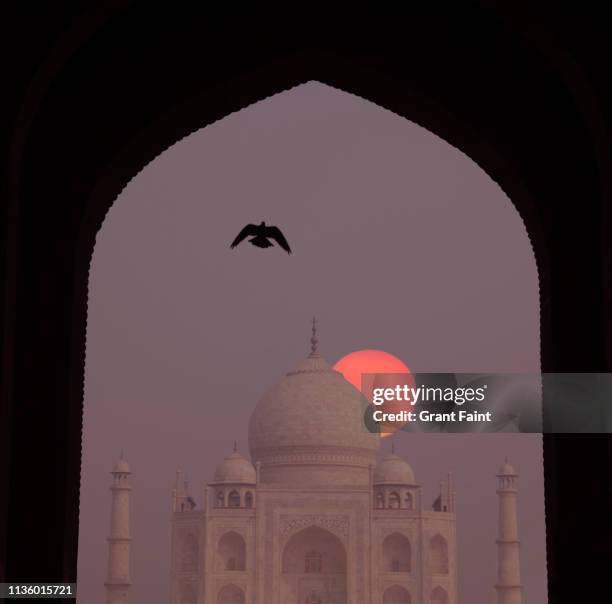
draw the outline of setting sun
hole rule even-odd
[[[389,353],[379,350],[365,349],[349,353],[336,362],[334,369],[342,374],[346,380],[358,389],[362,391],[362,375],[380,373],[389,374],[410,373],[408,366],[399,358]]]
[[[405,381],[409,386],[414,386],[414,380],[409,368],[401,359],[389,353],[379,350],[366,349],[350,353],[336,362],[334,369],[342,374],[345,379],[364,394],[370,402],[373,386],[391,387],[398,383]],[[387,411],[399,411],[398,403],[385,403],[382,407]],[[376,385],[373,379],[363,381],[362,376],[368,374],[387,374],[388,380],[382,375],[376,378]],[[398,426],[394,425],[391,432],[382,431],[380,436],[385,437],[395,432]],[[399,380],[396,374],[406,374],[405,379]],[[405,403],[399,406],[404,407]]]

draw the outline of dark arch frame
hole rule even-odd
[[[182,19],[151,6],[110,4],[67,25],[59,13],[42,20],[58,38],[26,37],[26,41],[47,57],[25,84],[17,77],[14,85],[23,95],[16,101],[15,130],[5,150],[9,161],[3,189],[7,210],[2,216],[2,354],[0,460],[0,580],[50,580],[75,579],[88,266],[97,232],[110,205],[127,182],[155,156],[187,134],[267,96],[314,79],[372,101],[426,127],[469,155],[504,189],[523,217],[536,255],[541,287],[541,354],[543,371],[602,371],[611,368],[612,328],[605,310],[610,307],[610,214],[606,208],[612,189],[611,144],[602,107],[586,76],[532,15],[521,16],[472,2],[446,8],[446,20],[427,6],[415,8],[409,24],[387,8],[373,14],[307,15],[276,28],[265,14],[239,22],[224,15]],[[547,436],[544,443],[550,599],[556,602],[582,593],[582,585],[590,585],[594,596],[606,594],[610,553],[599,538],[610,506],[610,441],[607,436]],[[566,475],[578,449],[585,464],[581,475]],[[574,510],[588,501],[592,514],[575,524]],[[576,560],[571,551],[591,551],[591,556]],[[40,493],[45,495],[46,514],[40,515]],[[142,34],[135,46],[132,32]],[[31,543],[47,544],[32,551]]]

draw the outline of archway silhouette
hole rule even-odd
[[[76,576],[80,443],[87,276],[90,252],[103,215],[127,180],[158,151],[167,147],[176,137],[254,100],[314,77],[389,103],[405,116],[415,107],[409,95],[419,96],[415,113],[422,113],[433,131],[445,132],[498,179],[522,207],[540,259],[550,243],[555,260],[542,271],[544,370],[588,370],[605,366],[606,329],[602,323],[603,293],[599,231],[600,185],[605,191],[611,172],[605,155],[585,141],[581,128],[595,130],[586,106],[593,107],[593,90],[576,74],[581,69],[556,47],[538,19],[500,20],[501,8],[487,13],[475,5],[448,16],[449,24],[466,17],[467,30],[444,26],[436,14],[406,36],[405,23],[392,17],[375,21],[334,21],[326,28],[312,27],[310,20],[289,39],[271,32],[265,55],[250,38],[260,28],[216,27],[203,42],[201,35],[168,32],[168,38],[143,41],[142,57],[118,62],[114,70],[90,69],[99,57],[128,56],[134,41],[122,33],[135,31],[143,16],[134,8],[109,21],[97,15],[83,36],[77,29],[67,33],[69,43],[39,72],[44,85],[32,86],[24,116],[31,127],[20,129],[11,187],[26,219],[11,231],[20,242],[38,240],[50,253],[38,260],[25,248],[8,252],[16,277],[10,279],[10,295],[28,300],[8,334],[7,350],[30,351],[14,356],[10,387],[16,401],[11,445],[13,472],[4,474],[5,509],[16,511],[2,531],[11,554],[6,569],[8,576]],[[605,517],[609,452],[606,439],[587,439],[578,446],[591,461],[580,476],[569,482],[564,470],[571,464],[576,446],[565,439],[546,437],[547,478],[549,559],[559,578],[551,586],[558,598],[574,585],[603,585],[608,552],[597,539],[599,523],[572,525],[573,513],[585,498],[602,511],[592,518]],[[231,35],[250,51],[225,54],[213,74],[199,65],[197,53],[183,53],[181,44],[194,38],[207,58],[217,43],[224,49]],[[465,39],[480,39],[487,36],[488,55],[466,60]],[[202,96],[178,119],[169,115],[172,103],[203,91]],[[176,65],[172,77],[177,86],[159,87],[159,65]],[[574,232],[576,217],[569,214],[578,191],[583,202],[580,211],[585,234]],[[49,493],[46,518],[37,518],[36,492],[40,487]],[[578,565],[568,542],[585,551],[597,543],[593,558]],[[39,204],[41,183],[46,182],[46,197],[65,200],[64,206]],[[478,86],[464,86],[464,65],[474,65]],[[58,547],[34,552],[28,545],[42,536]],[[569,149],[547,137],[562,124]],[[118,111],[115,122],[95,120],[113,105]],[[81,90],[91,94],[74,105],[65,103]],[[523,42],[521,22],[529,24],[530,49]],[[537,151],[525,143],[535,137],[543,144]],[[569,211],[554,215],[549,208],[566,205]],[[35,472],[49,481],[30,485]],[[52,481],[64,470],[67,478],[61,485]],[[519,81],[506,70],[510,57]],[[35,441],[46,458],[29,451]],[[62,170],[68,157],[74,160],[72,171]],[[561,170],[567,175],[562,184],[553,176]],[[337,55],[316,48],[341,48]],[[513,179],[524,195],[511,191]],[[186,58],[199,68],[184,68]],[[124,103],[114,106],[119,90]],[[43,400],[50,403],[43,408],[32,403]],[[85,201],[98,184],[91,204]],[[564,584],[563,576],[581,579]],[[170,51],[182,57],[173,63]],[[74,247],[77,232],[84,238]],[[491,148],[500,153],[489,160]],[[576,246],[564,250],[572,238]],[[164,113],[163,124],[153,124]],[[547,110],[538,113],[538,102]],[[69,179],[79,173],[78,183]]]
[[[335,90],[317,83],[313,83],[303,87],[299,87],[285,94],[279,95],[273,99],[269,99],[270,102],[275,101],[280,108],[283,102],[287,103],[292,99],[297,97],[301,94],[308,94],[308,90],[313,88],[324,91],[324,93],[330,96],[340,107],[343,103],[349,105],[349,103],[359,104],[370,110],[376,111],[378,113],[384,113],[385,117],[407,125],[414,130],[422,133],[423,138],[432,139],[435,143],[446,149],[447,145],[429,133],[414,125],[409,123],[402,119],[399,119],[395,116],[386,112],[372,104],[362,99],[355,99],[355,97],[341,91]],[[180,142],[163,154],[152,164],[148,166],[138,175],[137,175],[126,189],[109,216],[109,221],[114,219],[113,213],[118,212],[120,217],[123,209],[126,206],[127,200],[126,196],[130,195],[130,189],[134,187],[140,187],[140,182],[145,182],[150,175],[156,173],[159,169],[160,162],[168,161],[168,158],[181,151],[181,148],[190,148],[197,139],[205,140],[206,136],[214,136],[214,131],[204,129],[200,132],[194,133],[192,137]],[[210,346],[214,352],[214,356],[217,361],[221,358],[220,355],[224,350],[231,351],[232,361],[232,366],[245,367],[249,365],[254,365],[253,360],[254,354],[249,355],[249,358],[240,363],[236,356],[240,352],[240,347],[244,345],[240,341],[238,345],[230,346],[224,334],[225,342],[220,342],[218,346]],[[518,229],[514,232],[519,232],[522,238],[521,243],[523,249],[527,249],[530,253],[528,240],[525,236],[524,231],[524,227],[505,196],[502,195],[501,202],[504,208],[508,208],[516,220],[514,224]],[[211,290],[206,293],[206,300],[202,300],[201,304],[197,306],[199,316],[194,319],[192,324],[196,326],[201,317],[201,309],[205,308],[205,304],[210,304],[213,293],[214,283],[210,280],[206,280],[207,284],[210,286]],[[449,148],[451,152],[460,155],[462,161],[471,166],[473,170],[478,172],[478,178],[482,177],[488,184],[491,180],[481,171],[466,157],[457,153],[455,149]],[[391,494],[389,507],[394,508],[394,507],[401,508],[401,498],[402,494],[401,489]],[[141,196],[146,202],[147,207],[151,212],[154,207],[163,208],[160,204],[154,200],[151,194]],[[201,364],[210,366],[210,364],[203,360],[199,350],[196,354],[190,355],[194,359],[198,359],[197,375],[199,381],[201,374]],[[192,257],[200,259],[208,255],[208,248],[206,248],[207,242],[203,241],[202,248],[198,248],[196,255],[192,253]],[[234,487],[228,487],[223,503],[226,507],[231,508],[231,491]],[[197,433],[198,443],[202,436],[203,422],[189,422],[194,428],[198,426]],[[105,249],[100,246],[103,246],[105,242],[104,235],[102,231],[98,239],[98,243],[99,247],[96,253],[103,254]],[[170,210],[179,217],[182,213],[177,211],[178,205],[169,206],[164,199],[164,206]],[[163,266],[163,259],[160,263],[154,262],[151,265],[159,276],[160,271]],[[228,561],[224,566],[225,570],[235,570],[239,565],[235,562],[231,563]],[[123,301],[130,297],[127,285],[125,288],[121,289],[121,294]],[[163,368],[159,370],[147,368],[147,375],[160,375]],[[248,401],[248,393],[236,396],[233,391],[231,396],[243,400]],[[167,350],[171,350],[173,347],[166,334],[162,339],[166,342]],[[213,200],[205,205],[209,212],[214,211],[215,206]],[[245,337],[246,342],[252,342],[256,343],[262,340],[256,337]],[[164,223],[164,228],[171,232],[176,226],[172,226],[172,222]],[[533,308],[536,309],[537,288],[534,279],[533,290],[536,294],[534,298]],[[177,406],[172,411],[184,424],[184,418],[179,411],[177,414]],[[343,227],[351,222],[342,214],[337,214],[342,219]],[[164,426],[164,430],[168,428],[166,420],[156,422],[159,426]],[[376,211],[380,211],[383,206],[382,201],[384,200],[379,200],[376,207]],[[182,240],[188,240],[186,227],[184,232],[181,237]],[[404,320],[404,310],[403,306],[401,310],[401,315],[398,315],[398,319]],[[183,378],[186,373],[185,364],[180,368]],[[184,265],[182,268],[186,273],[194,273],[197,271],[186,269]],[[233,500],[238,505],[238,491],[236,491]],[[141,225],[140,232],[146,232],[147,225]],[[154,334],[155,339],[159,338],[159,332],[151,332],[149,329],[149,332]],[[178,203],[182,198],[179,194],[174,197]],[[322,249],[323,240],[318,240],[318,247]],[[159,320],[154,322],[158,329],[162,323]],[[360,262],[354,260],[354,264],[357,268],[361,266]],[[217,124],[217,130],[219,132],[224,123]],[[356,306],[355,300],[355,296],[350,296],[353,305]],[[145,278],[143,271],[139,271],[141,280]],[[367,247],[361,243],[360,246],[364,249],[364,253],[367,252]],[[376,247],[373,242],[374,238],[369,244],[375,250]],[[317,271],[321,274],[325,269],[325,265]],[[396,209],[396,215],[401,215],[402,210]],[[139,339],[132,334],[132,340],[136,342]],[[383,239],[386,238],[394,241],[398,238],[389,238],[387,234]],[[199,227],[198,237],[201,239],[201,228]],[[276,364],[279,365],[284,361],[280,358]],[[197,220],[191,220],[191,224],[198,224]],[[172,181],[169,179],[165,179],[168,186]],[[256,111],[259,107],[252,107],[252,112]],[[140,317],[145,316],[146,313],[139,312]],[[496,203],[500,200],[496,198],[491,203]],[[90,321],[90,326],[94,324],[93,317]],[[223,248],[227,248],[227,243],[223,242]],[[243,333],[242,329],[237,329],[237,333]],[[90,343],[94,344],[94,339],[90,337]],[[176,406],[180,405],[182,401],[176,401]],[[94,289],[92,285],[92,299],[93,301]],[[132,208],[136,207],[134,203],[129,204]],[[201,270],[200,271],[199,279],[203,277]],[[201,157],[195,154],[199,162]],[[316,568],[316,564],[312,564],[311,568]],[[376,256],[370,251],[369,256]],[[216,318],[223,318],[218,313]],[[286,201],[284,201],[285,206],[290,204]],[[388,268],[389,264],[387,262],[384,267]],[[199,391],[195,388],[193,388],[194,393]],[[180,275],[180,271],[174,271],[175,273]],[[170,292],[170,288],[162,288]],[[171,366],[167,362],[164,367]],[[286,199],[288,198],[280,196],[280,199]],[[232,299],[237,299],[233,296],[228,296]],[[327,206],[332,205],[328,200]],[[377,308],[374,306],[370,306],[370,309]],[[257,376],[253,376],[253,383]],[[164,249],[162,244],[159,249]],[[397,254],[399,259],[402,254]],[[332,265],[329,260],[327,265]],[[243,381],[248,384],[248,379]],[[95,358],[91,354],[90,359]],[[103,288],[108,291],[109,287]],[[212,337],[209,332],[208,338]],[[133,354],[134,358],[139,355]],[[162,348],[158,354],[163,352]],[[181,296],[174,296],[178,299]],[[535,275],[535,270],[531,272]],[[328,299],[333,297],[328,295]],[[196,330],[191,330],[196,334]],[[154,463],[152,467],[157,467]],[[439,178],[440,174],[435,175]],[[262,279],[261,275],[257,278]],[[154,348],[153,342],[151,348]],[[198,170],[198,174],[202,171]],[[495,186],[492,182],[491,186]],[[339,201],[336,205],[340,205]],[[310,207],[314,207],[312,203]],[[352,213],[356,214],[356,210]],[[220,245],[218,249],[222,249]],[[188,299],[187,295],[184,299]],[[297,202],[293,201],[298,206]],[[390,201],[387,205],[390,206]],[[184,379],[182,384],[185,384]],[[231,436],[226,434],[226,437]],[[231,565],[235,568],[230,568]],[[282,101],[284,97],[286,100]],[[327,210],[329,213],[329,206]],[[117,225],[117,218],[115,222]],[[224,332],[227,334],[228,330]],[[183,333],[179,331],[178,334]],[[402,566],[400,563],[400,570]],[[165,190],[161,188],[159,190]]]

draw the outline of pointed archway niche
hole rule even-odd
[[[139,481],[150,489],[147,508],[165,518],[166,484],[164,476],[179,464],[192,464],[191,474],[209,480],[214,465],[235,438],[245,443],[247,419],[257,394],[302,353],[306,340],[304,326],[314,310],[319,315],[322,351],[332,359],[367,342],[375,341],[401,355],[412,368],[424,371],[490,370],[535,371],[539,369],[539,290],[536,263],[526,229],[513,204],[495,182],[467,156],[427,130],[364,99],[317,82],[309,82],[251,105],[182,139],[145,166],[126,186],[109,212],[98,235],[90,271],[79,560],[79,576],[94,588],[105,557],[89,545],[105,536],[106,526],[95,515],[95,503],[106,495],[99,481],[101,456],[108,456],[109,442],[98,434],[112,435],[117,449],[129,443],[132,454],[149,460],[139,471]],[[264,219],[282,226],[294,249],[293,256],[243,245],[231,252],[227,245],[245,222]],[[165,530],[143,531],[132,548],[156,551],[167,561]],[[151,444],[164,437],[163,433],[181,433],[182,459],[172,459]],[[530,535],[537,551],[544,552],[543,501],[539,498]],[[542,485],[541,442],[536,436],[520,451],[537,459],[535,484]],[[439,446],[423,439],[422,480],[436,480],[426,462]],[[544,594],[545,559],[531,582]],[[490,488],[485,484],[459,496],[477,501]],[[491,534],[475,529],[473,542],[490,545]],[[166,589],[164,575],[152,573],[156,591]],[[144,517],[134,497],[134,523]],[[131,428],[140,417],[138,436]],[[202,441],[211,449],[202,456]],[[218,421],[209,422],[213,408]],[[494,583],[494,568],[487,569]]]

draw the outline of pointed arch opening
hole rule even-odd
[[[217,562],[216,566],[217,570],[238,571],[242,571],[246,570],[246,544],[244,538],[239,534],[233,531],[229,531],[220,538],[217,549]]]
[[[438,534],[430,539],[430,567],[433,574],[448,574],[449,570],[449,565],[448,544],[445,538]]]
[[[223,587],[219,592],[217,598],[217,604],[245,604],[245,593],[240,587],[230,584]]]
[[[412,600],[409,591],[405,588],[399,585],[395,585],[388,588],[384,591],[383,598],[383,604],[412,604]]]
[[[400,509],[401,507],[401,499],[399,493],[394,491],[389,494],[388,499],[388,507],[391,509]]]
[[[411,545],[409,540],[405,535],[396,532],[386,537],[383,542],[383,551],[382,566],[384,571],[389,572],[410,572],[411,568]]]
[[[181,570],[187,572],[193,572],[197,570],[198,566],[198,539],[196,535],[192,533],[188,533],[183,538],[180,544],[182,552],[181,555]]]
[[[320,597],[320,594],[327,594],[331,601],[343,604],[347,603],[346,582],[347,556],[345,546],[339,538],[328,530],[316,526],[312,526],[301,530],[289,539],[284,547],[282,555],[282,566],[283,580],[281,597],[288,598],[291,594],[300,593],[299,601],[304,602],[307,597]]]
[[[237,508],[241,507],[241,500],[239,492],[235,490],[232,490],[228,495],[228,507],[233,508]]]
[[[404,495],[404,508],[409,510],[413,510],[414,508],[414,498],[413,494],[409,491],[406,491]]]
[[[431,604],[448,604],[448,594],[441,586],[437,586],[431,593]]]

